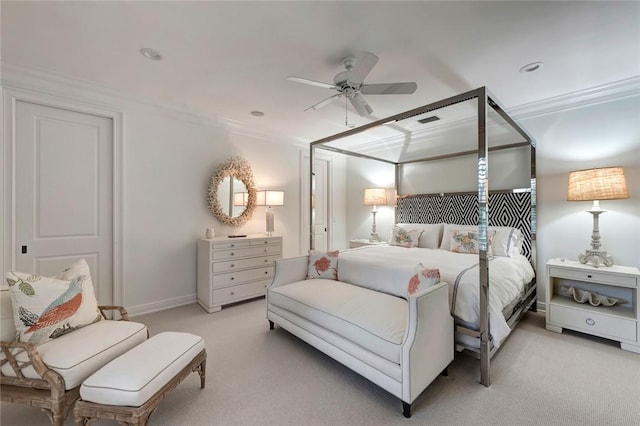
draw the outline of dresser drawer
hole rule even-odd
[[[611,316],[583,310],[573,309],[568,307],[551,304],[550,307],[549,319],[552,324],[572,329],[577,331],[581,331],[606,337],[611,337],[634,341],[636,340],[637,326],[637,322],[632,320]]]
[[[609,284],[614,285],[619,285],[629,287],[637,287],[637,281],[636,277],[617,274],[610,274],[597,271],[574,269],[567,269],[559,267],[550,266],[548,269],[548,273],[550,277],[562,278],[585,282],[592,282]]]
[[[213,285],[216,288],[229,286],[250,281],[265,279],[273,279],[274,266],[270,266],[266,267],[252,269],[221,274],[214,276]]]
[[[223,304],[256,296],[260,296],[265,294],[266,288],[271,281],[272,280],[265,280],[256,282],[220,289],[213,290],[212,295],[213,304]]]
[[[228,272],[248,268],[272,265],[275,260],[279,259],[280,255],[273,255],[271,256],[262,256],[258,257],[215,262],[213,263],[212,268],[214,274]]]
[[[239,258],[260,256],[261,255],[279,255],[281,250],[280,245],[266,245],[264,246],[253,246],[234,249],[217,251],[213,251],[213,260],[227,260]]]
[[[247,247],[251,245],[251,241],[243,240],[235,240],[231,240],[222,242],[217,242],[211,245],[212,250],[220,250],[231,249],[236,248]]]
[[[270,244],[279,244],[280,242],[280,238],[278,237],[266,237],[262,239],[255,239],[250,241],[250,245],[255,246],[260,245],[262,246]]]

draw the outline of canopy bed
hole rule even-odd
[[[395,223],[400,224],[441,224],[436,247],[418,248],[393,256],[388,253],[399,248],[391,246],[360,247],[340,253],[340,266],[350,263],[353,267],[348,268],[354,280],[363,279],[362,270],[353,266],[368,262],[377,267],[378,278],[385,273],[384,259],[397,259],[386,262],[390,271],[405,263],[421,260],[426,265],[439,268],[444,281],[448,282],[452,315],[455,320],[456,350],[469,352],[480,359],[480,383],[490,386],[490,360],[510,331],[528,310],[536,308],[535,257],[536,207],[535,142],[510,116],[485,86],[312,142],[310,152],[311,176],[310,224],[313,229],[313,160],[317,150],[326,150],[394,167],[396,199]],[[477,235],[477,254],[440,253],[448,247],[453,228],[474,229]],[[502,257],[492,251],[492,238],[509,229],[508,242],[515,231],[520,237],[517,247]],[[506,263],[515,263],[519,282],[508,298],[503,297],[502,279],[510,267]],[[457,306],[462,304],[477,312],[476,318],[469,317]],[[470,298],[462,294],[469,291],[475,295]],[[310,247],[314,250],[314,240],[311,234]],[[495,305],[493,299],[505,299]]]

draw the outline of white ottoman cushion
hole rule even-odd
[[[84,381],[80,389],[81,400],[108,405],[140,407],[191,362],[205,347],[204,338],[189,333],[175,332],[165,332],[154,336],[107,364]]]

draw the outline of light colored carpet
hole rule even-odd
[[[151,418],[151,425],[368,425],[640,425],[640,355],[623,351],[613,342],[569,332],[558,334],[544,330],[544,314],[528,313],[492,361],[492,386],[488,388],[479,385],[479,360],[458,354],[449,369],[449,377],[438,377],[414,403],[412,419],[403,418],[399,400],[278,327],[270,332],[266,318],[264,298],[224,308],[220,313],[208,314],[195,304],[134,318],[148,325],[152,335],[162,331],[188,331],[205,337],[208,354],[206,389],[200,391],[198,376],[193,373],[173,391]],[[48,417],[37,409],[2,402],[1,425],[48,425]],[[95,425],[115,425],[114,421],[99,421]],[[72,414],[64,425],[73,425]]]

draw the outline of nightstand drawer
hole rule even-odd
[[[548,268],[549,276],[570,279],[585,282],[589,282],[604,283],[614,285],[619,285],[629,287],[637,287],[637,280],[635,276],[630,276],[600,272],[596,270],[568,269],[551,266]]]
[[[601,314],[552,304],[548,307],[549,311],[549,320],[553,325],[557,325],[578,331],[581,331],[606,337],[611,337],[634,341],[636,340],[637,326],[637,321],[631,320]]]

